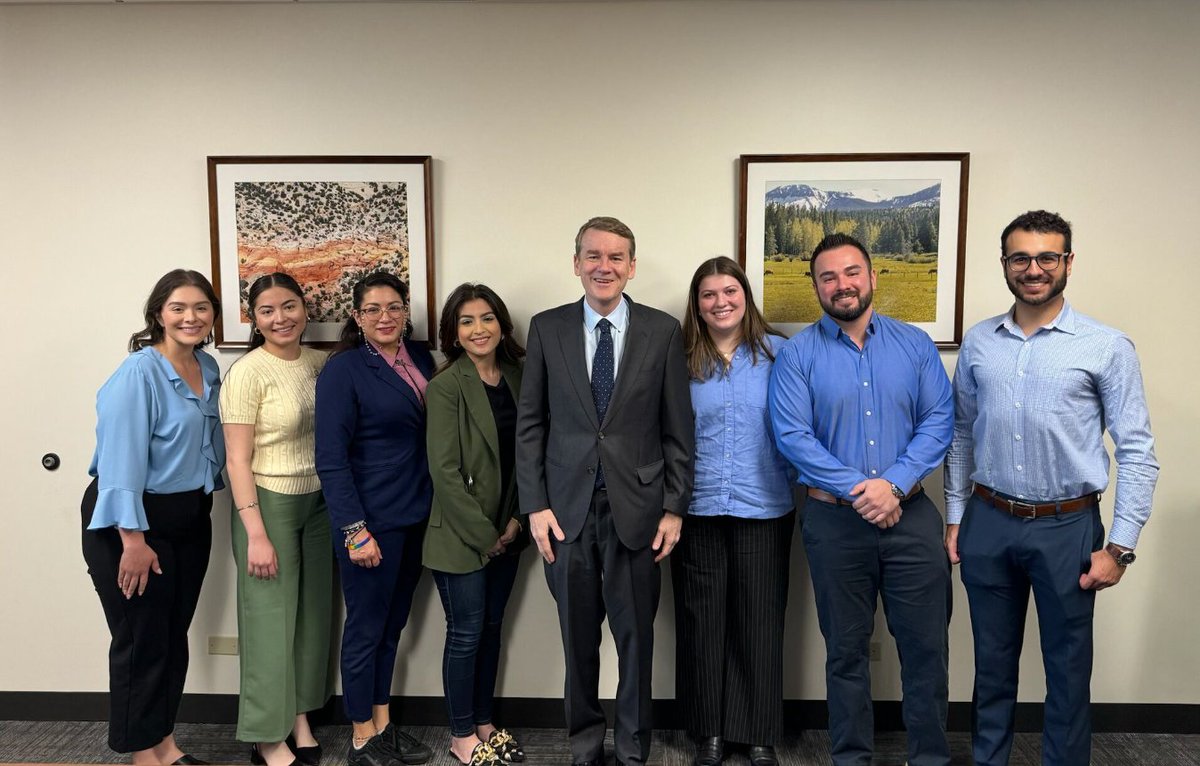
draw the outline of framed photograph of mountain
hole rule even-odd
[[[436,338],[431,161],[429,156],[236,156],[207,158],[213,284],[224,306],[214,328],[217,348],[248,347],[251,329],[247,301],[248,288],[260,275],[283,271],[296,279],[304,291],[310,314],[305,343],[330,346],[336,339],[352,308],[352,286],[363,276],[379,269],[394,273],[409,285],[414,337],[434,344]]]
[[[744,155],[740,156],[738,258],[758,292],[766,319],[789,335],[822,317],[809,266],[812,251],[824,236],[837,232],[850,234],[870,252],[877,280],[872,305],[883,314],[914,324],[927,332],[940,348],[957,348],[962,338],[962,311],[969,153]]]

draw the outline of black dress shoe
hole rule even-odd
[[[299,747],[297,746],[293,735],[289,735],[285,741],[296,757],[305,766],[318,766],[320,762],[322,754],[322,748],[320,744],[306,747]]]
[[[753,745],[749,747],[748,756],[751,766],[778,766],[779,762],[774,747],[767,745]]]
[[[722,738],[717,736],[698,738],[696,746],[696,755],[692,766],[717,766],[724,760],[724,743]]]
[[[571,766],[604,766],[604,762],[603,757],[599,759],[593,759],[581,762],[573,762]]]
[[[184,754],[173,763],[174,766],[208,766],[208,762],[197,758],[189,754]]]

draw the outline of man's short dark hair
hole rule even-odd
[[[1027,212],[1017,217],[1005,227],[1001,235],[1001,255],[1006,255],[1005,249],[1007,237],[1015,230],[1020,230],[1045,234],[1050,233],[1061,234],[1064,238],[1064,252],[1072,252],[1072,232],[1070,223],[1056,213],[1040,210]]]
[[[814,249],[810,261],[810,275],[815,284],[817,276],[815,265],[818,256],[825,251],[844,246],[853,246],[864,256],[869,270],[871,266],[871,258],[865,247],[853,237],[845,233],[838,232],[825,236]]]

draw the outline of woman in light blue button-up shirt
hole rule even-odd
[[[794,513],[787,465],[776,449],[767,410],[767,387],[775,350],[783,341],[758,310],[744,271],[730,258],[720,257],[703,262],[692,279],[684,325],[696,427],[695,486],[682,537],[672,559],[677,619],[677,697],[684,701],[688,729],[698,745],[695,766],[714,766],[723,759],[726,741],[748,745],[752,766],[777,765],[774,747],[780,725],[782,698],[782,644]]]
[[[89,472],[93,477],[82,502],[83,554],[111,631],[109,746],[117,752],[132,753],[132,764],[204,763],[183,752],[175,742],[173,729],[188,667],[188,632],[208,564],[211,541],[210,511],[213,491],[221,489],[225,450],[218,412],[219,370],[214,359],[199,349],[208,342],[221,305],[210,283],[201,273],[179,269],[162,276],[152,291],[144,309],[146,327],[130,338],[130,354],[97,394],[97,447]]]

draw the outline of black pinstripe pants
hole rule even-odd
[[[729,741],[758,745],[775,745],[781,723],[783,639],[794,512],[777,520],[751,520],[728,516],[688,516],[681,539],[671,558],[676,611],[677,657],[677,698],[683,702],[689,733],[694,737],[720,736]]]

